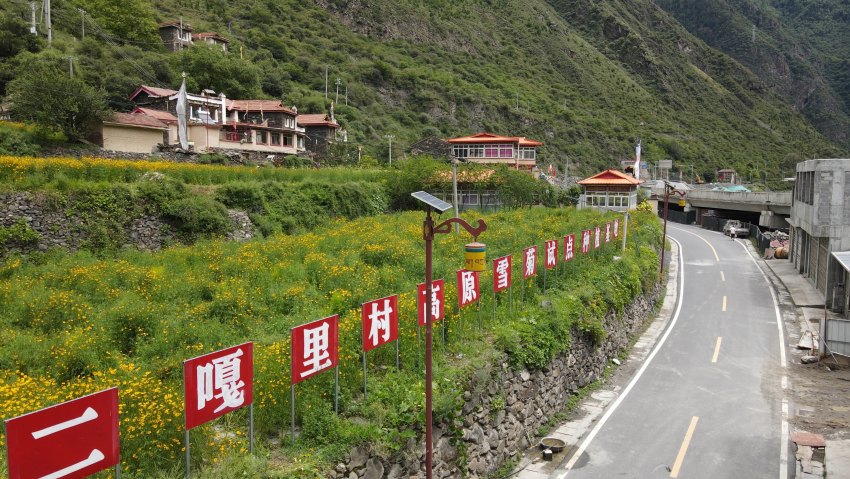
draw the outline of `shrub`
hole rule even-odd
[[[163,217],[172,224],[178,232],[182,240],[192,242],[202,238],[209,238],[226,234],[232,227],[232,223],[223,205],[206,196],[190,196],[169,203]]]

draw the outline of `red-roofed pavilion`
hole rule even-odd
[[[637,188],[642,182],[627,174],[613,169],[609,169],[578,182],[583,190],[579,203],[579,208],[594,208],[606,210],[623,211],[632,210],[637,207]]]

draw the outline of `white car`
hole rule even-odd
[[[743,226],[739,220],[728,220],[725,224],[723,228],[723,233],[733,238],[742,237],[748,237],[750,232],[748,227]]]

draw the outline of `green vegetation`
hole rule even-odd
[[[206,240],[194,247],[176,247],[154,254],[125,251],[101,259],[89,253],[35,255],[28,260],[9,258],[0,267],[0,324],[5,332],[0,351],[0,410],[5,418],[115,384],[121,388],[123,449],[125,477],[179,477],[182,430],[181,363],[186,358],[248,340],[255,340],[255,411],[261,446],[258,459],[245,458],[245,410],[192,431],[195,466],[204,477],[318,477],[359,443],[390,456],[421,432],[423,408],[422,359],[416,328],[416,286],[422,275],[421,212],[334,221],[305,234],[277,235],[244,244]],[[502,294],[492,319],[492,280],[489,273],[482,274],[483,316],[480,325],[475,306],[457,311],[453,281],[467,236],[441,235],[435,245],[435,278],[446,278],[446,346],[435,340],[435,419],[455,424],[470,377],[507,351],[514,366],[536,368],[599,325],[608,311],[619,311],[634,296],[654,286],[659,221],[650,214],[636,214],[629,226],[639,242],[639,257],[632,244],[622,253],[614,242],[547,274],[547,295],[542,294],[543,274],[523,285],[516,280],[512,315],[506,294]],[[302,434],[293,444],[285,435],[289,420],[289,327],[336,313],[340,314],[340,416],[332,416],[332,374],[324,374],[298,385],[296,419]],[[611,220],[595,212],[535,207],[486,215],[488,258],[520,253],[524,247]],[[401,371],[395,371],[393,347],[380,348],[369,353],[369,399],[362,398],[360,303],[393,293],[400,293]],[[151,204],[168,203],[183,194],[183,188],[170,180],[144,193]],[[519,344],[536,344],[533,356],[519,355]],[[552,302],[552,308],[538,308],[544,298]],[[265,439],[281,436],[281,447]],[[532,320],[541,327],[523,329]],[[521,337],[508,334],[511,329],[522,331]],[[521,277],[517,260],[513,278]]]
[[[386,133],[396,134],[396,151],[427,135],[449,137],[484,130],[544,140],[539,164],[569,165],[570,173],[585,175],[632,157],[638,136],[644,139],[644,159],[650,162],[671,158],[677,166],[693,165],[699,175],[723,167],[734,167],[745,177],[769,167],[788,177],[801,150],[808,156],[834,156],[844,153],[765,86],[765,81],[693,37],[651,1],[591,0],[462,2],[378,0],[367,4],[342,0],[318,4],[293,0],[248,0],[235,5],[219,1],[135,0],[122,15],[114,14],[110,1],[70,0],[54,5],[54,50],[46,51],[42,40],[11,42],[0,54],[0,94],[5,94],[9,80],[25,75],[22,57],[55,66],[56,51],[75,57],[75,77],[103,92],[111,109],[129,109],[127,94],[140,84],[177,87],[182,70],[188,72],[191,88],[212,88],[233,98],[244,94],[278,98],[304,112],[327,112],[334,99],[337,117],[348,132],[352,147],[362,146],[363,159],[387,160]],[[218,31],[231,40],[229,54],[197,46],[179,53],[166,52],[156,38],[155,23],[181,18],[197,31]],[[6,3],[0,9],[18,29],[30,17],[26,3]],[[85,40],[82,35],[78,5],[88,11]],[[330,95],[325,95],[325,68],[328,68]],[[334,83],[341,79],[338,100]],[[347,162],[358,156],[346,153]]]

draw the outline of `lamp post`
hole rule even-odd
[[[662,245],[658,279],[660,285],[663,280],[663,273],[665,256],[666,242],[666,231],[668,216],[668,208],[669,198],[672,193],[675,193],[684,198],[686,192],[676,190],[669,182],[665,181],[664,183],[665,187],[664,200],[664,218],[662,240]]]
[[[426,429],[425,434],[426,448],[425,465],[426,479],[433,479],[432,466],[433,453],[432,422],[432,322],[431,318],[432,298],[432,245],[435,234],[447,234],[451,232],[451,225],[456,224],[461,226],[476,238],[488,228],[482,219],[477,220],[477,227],[473,227],[463,219],[453,217],[435,226],[432,216],[432,210],[442,213],[451,209],[451,205],[423,191],[412,193],[414,198],[426,205],[426,217],[423,224],[423,238],[425,242],[425,283],[426,287],[425,322],[425,369],[426,409],[425,413]]]

